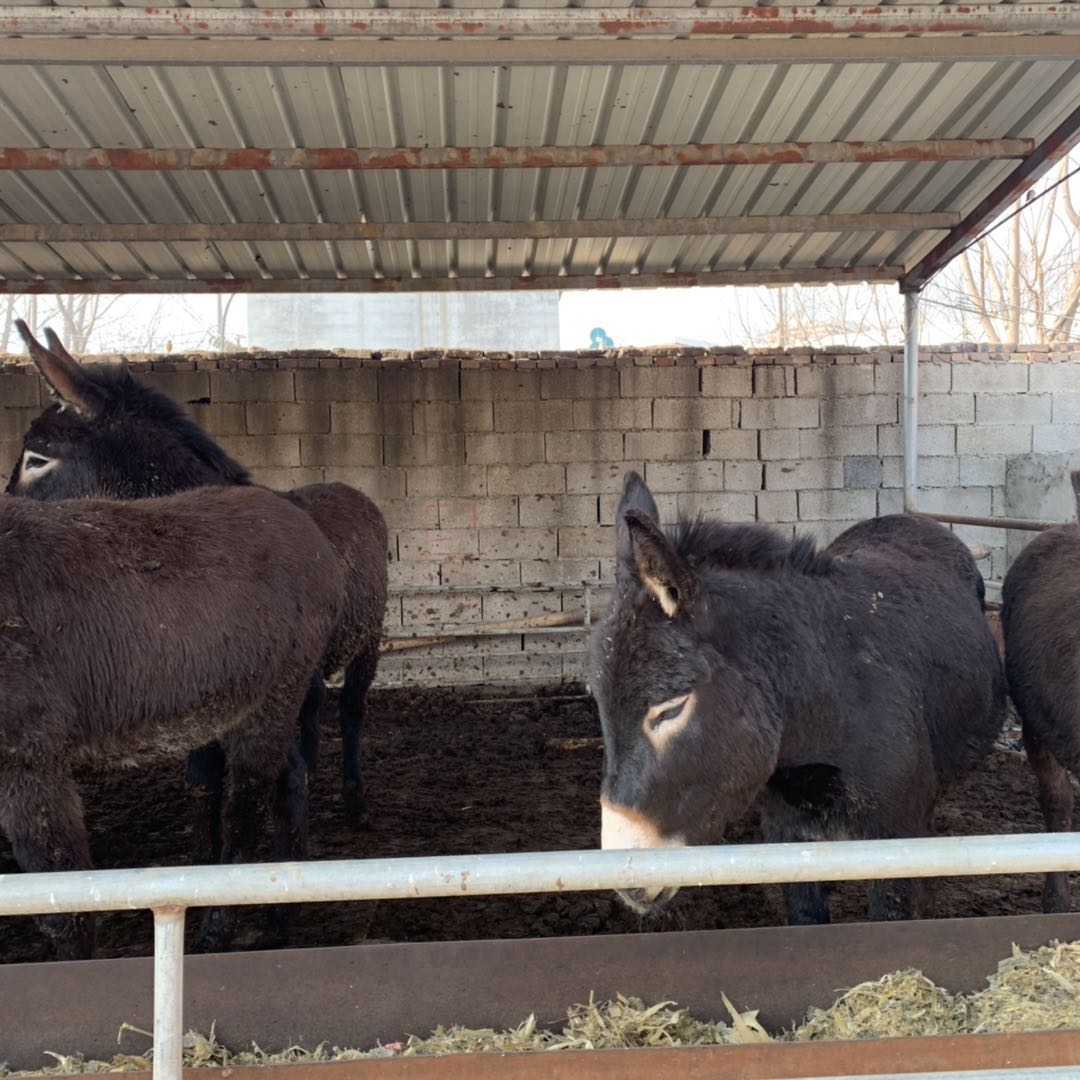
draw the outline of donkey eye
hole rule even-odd
[[[664,703],[649,710],[648,719],[649,728],[654,733],[666,723],[679,718],[690,695],[688,694]]]
[[[21,466],[21,477],[25,483],[35,482],[59,464],[60,459],[48,457],[26,449],[23,455]]]

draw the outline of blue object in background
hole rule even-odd
[[[603,327],[594,327],[590,333],[590,347],[594,349],[606,348],[610,348],[614,346],[614,342],[607,334]]]

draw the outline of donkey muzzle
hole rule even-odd
[[[680,835],[665,836],[649,818],[631,808],[610,802],[607,798],[601,797],[601,847],[606,850],[623,850],[686,847],[685,838]],[[651,886],[616,890],[617,894],[633,911],[644,915],[656,911],[668,902],[678,891],[678,887],[664,886]]]

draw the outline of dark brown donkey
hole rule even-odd
[[[1003,672],[983,613],[981,576],[965,546],[940,524],[916,516],[890,516],[857,524],[820,552],[806,537],[794,541],[767,526],[684,519],[667,531],[659,526],[655,502],[639,476],[629,473],[619,509],[615,597],[591,639],[591,686],[598,703],[605,743],[602,844],[611,848],[677,846],[719,841],[726,826],[760,797],[764,838],[771,842],[919,836],[928,832],[940,787],[985,757],[1001,727],[1005,705]],[[827,922],[826,890],[820,883],[784,887],[789,922]],[[875,882],[870,897],[871,918],[910,917],[914,908],[911,882]],[[641,911],[670,897],[669,890],[638,890],[626,898]]]
[[[1002,614],[1005,645],[1005,661],[1009,690],[1022,721],[1024,746],[1037,781],[1041,807],[1048,832],[1069,831],[1074,828],[1072,775],[1080,777],[1080,616],[1080,525],[1069,523],[1046,530],[1028,544],[1014,561],[1004,580]],[[1045,912],[1062,912],[1071,909],[1068,876],[1065,872],[1047,873],[1042,901]],[[1080,516],[1080,471],[1073,471],[1070,477]]]
[[[49,349],[37,342],[21,320],[16,324],[56,402],[31,424],[7,490],[42,500],[100,496],[123,499],[165,495],[209,484],[250,484],[249,474],[165,395],[141,385],[121,366],[82,368],[51,331],[46,331]],[[343,797],[347,822],[359,825],[365,806],[360,755],[360,738],[367,692],[375,674],[387,596],[387,530],[382,514],[371,500],[351,487],[338,483],[303,486],[283,495],[309,513],[340,555],[345,577],[344,611],[301,711],[302,749],[310,769],[314,770],[325,676],[345,668],[340,710],[343,745]],[[220,748],[210,745],[190,757],[188,779],[205,808],[200,812],[193,855],[198,860],[216,855],[219,831],[216,825],[224,764]]]
[[[304,858],[306,785],[294,782],[297,711],[341,611],[342,573],[334,550],[306,513],[258,488],[214,488],[155,501],[77,500],[46,506],[24,498],[0,495],[0,828],[10,840],[18,866],[25,872],[88,869],[91,861],[74,769],[180,755],[213,739],[225,748],[228,766],[222,862],[250,861],[266,813],[273,804],[279,858]],[[85,916],[46,916],[39,921],[63,959],[85,958],[92,950],[92,922]],[[221,948],[232,933],[229,909],[205,913],[199,947]]]

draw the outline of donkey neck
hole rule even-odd
[[[846,591],[831,574],[808,574],[786,567],[773,571],[732,570],[714,571],[709,575],[708,599],[712,636],[721,655],[736,665],[764,690],[779,715],[782,727],[781,757],[801,758],[830,744],[835,734],[840,749],[845,721],[833,722],[844,709],[837,687],[836,664],[845,660],[845,650],[838,646],[837,635],[844,634],[843,602]]]

